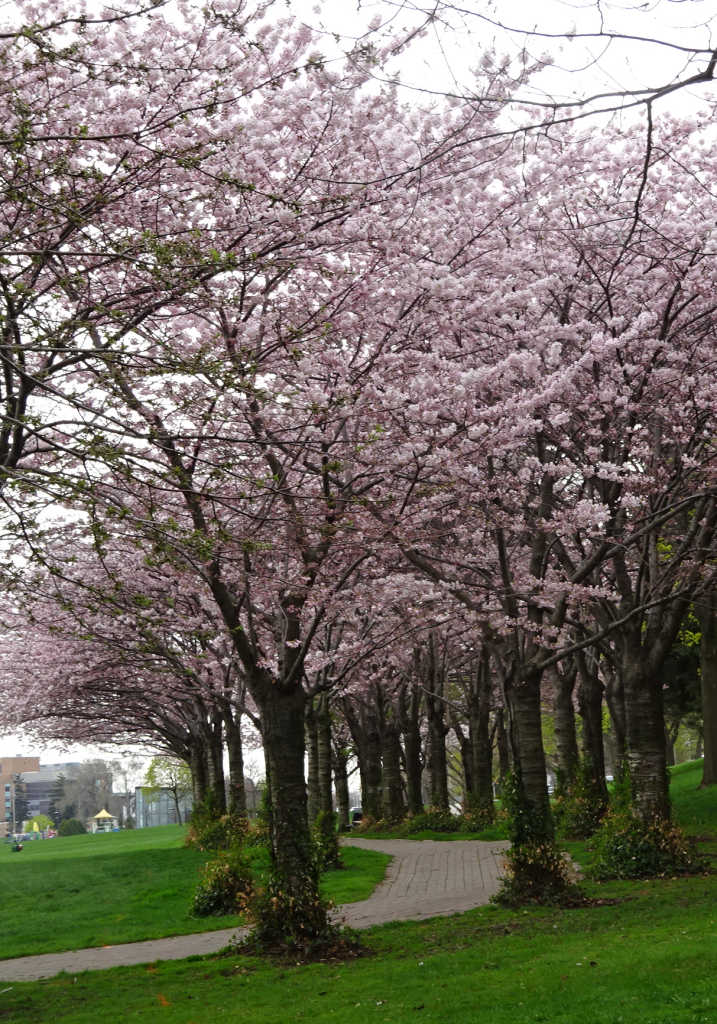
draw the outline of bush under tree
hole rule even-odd
[[[83,835],[87,833],[87,828],[82,822],[74,818],[62,820],[59,827],[58,834],[61,837],[65,837],[79,835]]]

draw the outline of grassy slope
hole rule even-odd
[[[717,977],[713,969],[717,912],[717,875],[633,883],[615,883],[594,888],[595,893],[631,897],[619,905],[584,910],[512,912],[487,907],[454,918],[383,926],[372,930],[367,937],[376,955],[346,965],[276,966],[251,959],[214,959],[156,964],[15,986],[0,996],[0,1022],[36,1022],[54,1014],[70,1024],[161,1020],[167,1024],[283,1024],[290,1020],[360,1024],[367,1022],[450,1021],[459,1024],[688,1024],[714,1020],[717,1013]],[[673,786],[676,814],[693,834],[714,839],[717,828],[717,791],[696,791],[700,766],[679,767]]]
[[[9,845],[0,845],[0,958],[119,943],[231,927],[241,922],[238,917],[194,919],[190,915],[191,895],[208,855],[181,846],[184,831],[173,825],[158,828],[28,842],[20,854],[12,854]],[[383,876],[389,857],[353,848],[345,851],[346,870],[327,873],[324,879],[324,889],[340,903],[356,901],[367,898]],[[253,865],[259,874],[265,865],[259,852]]]

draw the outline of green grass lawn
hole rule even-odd
[[[586,910],[511,912],[486,907],[454,918],[381,926],[366,934],[374,955],[352,963],[307,966],[275,965],[252,958],[210,958],[66,976],[32,984],[15,985],[0,996],[0,1021],[38,1022],[53,1014],[68,1024],[163,1021],[167,1024],[284,1024],[289,1021],[385,1022],[448,1021],[464,1024],[682,1024],[714,1020],[717,1010],[717,976],[714,969],[717,884],[714,878],[695,878],[599,887],[601,891],[633,897],[620,905]]]
[[[192,894],[208,855],[181,846],[185,830],[174,825],[147,829],[28,842],[20,853],[11,854],[10,845],[0,845],[0,959],[141,940],[231,927],[242,922],[237,916],[197,919],[190,916]],[[339,904],[366,899],[383,877],[389,856],[349,847],[342,853],[346,869],[326,873],[323,890]],[[264,851],[252,851],[254,871],[260,876],[268,865]]]
[[[622,904],[587,909],[508,911],[488,906],[456,917],[381,926],[364,933],[372,954],[352,963],[300,966],[267,962],[255,958],[215,957],[59,977],[44,982],[6,985],[0,995],[0,1022],[33,1024],[54,1015],[69,1024],[163,1021],[167,1024],[283,1024],[292,1020],[341,1023],[447,1021],[457,1024],[692,1024],[717,1021],[717,875],[586,886],[595,895],[623,897]],[[711,845],[717,838],[717,792],[697,790],[700,765],[682,766],[674,773],[673,793],[676,815],[690,833]]]

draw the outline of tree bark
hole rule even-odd
[[[390,821],[397,821],[403,819],[405,815],[405,809],[401,771],[400,725],[396,715],[394,718],[385,723],[382,740],[382,778],[383,800],[383,817]]]
[[[465,792],[465,811],[479,814],[484,818],[492,818],[494,810],[492,775],[492,745],[490,731],[490,703],[492,691],[489,654],[484,648],[464,689],[467,707],[468,734],[464,733],[457,714],[453,711],[450,717],[460,746]]]
[[[255,698],[260,710],[261,729],[267,764],[267,779],[270,791],[272,834],[272,853],[276,866],[291,888],[298,892],[303,890],[313,858],[313,851],[308,824],[306,783],[304,771],[305,747],[303,726],[306,701],[305,693],[299,685],[287,690],[271,685],[255,689]]]
[[[404,745],[407,797],[407,810],[409,815],[414,816],[423,813],[424,809],[422,789],[423,764],[422,757],[422,741],[420,725],[420,715],[422,700],[422,691],[420,686],[413,684],[410,689],[407,702],[406,724],[404,734]]]
[[[665,748],[665,738],[661,672],[643,648],[642,637],[633,629],[627,637],[623,650],[623,669],[628,751],[627,758],[631,783],[633,812],[642,820],[647,822],[655,818],[669,821],[670,813]]]
[[[225,814],[227,809],[225,776],[223,759],[222,720],[220,715],[213,715],[211,719],[206,726],[206,744],[208,795],[215,810],[220,815]]]
[[[306,703],[305,715],[306,745],[308,759],[307,782],[307,810],[309,824],[313,824],[318,816],[321,806],[319,775],[319,744],[316,711],[313,700]]]
[[[435,696],[431,693],[426,693],[426,706],[428,723],[427,756],[426,764],[429,780],[429,797],[430,805],[433,809],[445,811],[449,809],[448,778],[445,739],[447,731],[444,718],[445,712],[445,707],[440,695]]]
[[[549,677],[552,683],[553,697],[554,726],[557,756],[558,778],[558,790],[567,794],[571,794],[575,777],[579,762],[579,755],[573,699],[573,693],[577,675],[577,666],[573,658],[567,665],[562,663],[549,670]]]
[[[525,839],[531,842],[552,841],[554,837],[554,830],[547,784],[546,766],[542,735],[541,706],[541,671],[535,671],[522,678],[507,678],[504,687],[510,722],[509,734],[512,757],[516,770],[516,780],[521,799],[527,812],[526,817],[530,830],[530,835],[526,834]],[[517,843],[525,841],[520,835]]]
[[[608,663],[603,663],[603,670],[606,680],[606,698],[611,720],[611,741],[614,779],[622,780],[627,753],[626,740],[626,717],[624,695],[624,687],[621,671],[615,669]]]
[[[331,718],[328,695],[324,693],[315,699],[316,745],[318,785],[319,795],[319,811],[329,816],[333,827],[332,761],[331,736]]]
[[[382,777],[382,817],[389,821],[400,821],[405,815],[404,793],[401,770],[401,745],[400,741],[403,725],[399,709],[405,698],[405,685],[399,686],[394,702],[389,700],[383,687],[377,683],[374,688],[376,711],[380,729]]]
[[[175,810],[177,818],[177,824],[181,826],[183,822],[179,799],[178,794],[176,788],[172,788],[171,791],[173,799],[175,806]]]
[[[609,797],[605,775],[605,763],[602,724],[602,707],[603,689],[599,676],[599,659],[594,653],[581,651],[576,653],[580,683],[578,690],[578,706],[583,725],[582,734],[583,761],[586,784],[592,796],[606,808],[609,801]]]
[[[343,709],[355,746],[359,768],[362,799],[362,810],[365,819],[380,820],[382,813],[382,779],[381,756],[381,737],[376,710],[362,704],[358,712],[349,700],[344,700]]]
[[[509,740],[505,722],[505,709],[501,707],[496,711],[496,740],[498,751],[499,778],[501,786],[503,786],[511,768]]]
[[[206,799],[208,790],[207,781],[206,755],[202,745],[197,743],[190,753],[189,760],[189,765],[192,779],[193,795],[193,802],[195,806],[202,804]]]
[[[344,832],[348,831],[350,822],[349,817],[350,806],[349,801],[348,762],[348,752],[339,737],[333,737],[332,746],[332,764],[335,788],[338,817],[339,831]]]
[[[244,769],[243,748],[241,732],[241,713],[235,718],[229,711],[224,718],[225,735],[229,765],[229,810],[246,817],[247,809],[246,792],[244,778]]]
[[[717,595],[713,593],[701,598],[694,607],[700,626],[701,633],[700,654],[700,665],[703,727],[702,742],[704,750],[704,760],[701,786],[717,784]]]

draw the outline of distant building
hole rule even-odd
[[[144,787],[135,787],[135,821],[137,829],[177,823],[176,807],[171,791],[167,789],[161,789],[148,794]],[[255,816],[260,807],[264,789],[263,785],[256,786],[249,778],[244,779],[247,802],[247,810],[250,817]],[[179,801],[183,824],[189,821],[193,804],[193,795],[189,793]]]
[[[32,756],[0,757],[0,795],[5,799],[0,799],[0,835],[5,836],[13,819],[15,791],[15,778],[22,776],[23,793],[28,807],[27,819],[39,814],[48,814],[50,802],[50,792],[59,775],[64,775],[68,781],[74,778],[80,766],[77,762],[41,765],[39,757]]]
[[[40,765],[38,771],[32,772],[24,772],[23,775],[30,818],[38,814],[44,814],[49,816],[49,809],[51,801],[51,792],[56,781],[61,775],[68,781],[74,781],[81,766],[79,762],[70,762],[46,765]]]
[[[176,808],[173,796],[169,790],[162,789],[147,793],[144,787],[135,787],[135,823],[137,828],[144,828],[178,823]],[[183,824],[191,814],[193,802],[191,792],[182,798],[179,803]]]
[[[3,797],[0,801],[0,821],[3,827],[1,832],[5,835],[13,820],[15,790],[14,777],[23,774],[40,770],[40,757],[31,757],[17,756],[15,757],[3,757],[0,761],[0,793]]]

